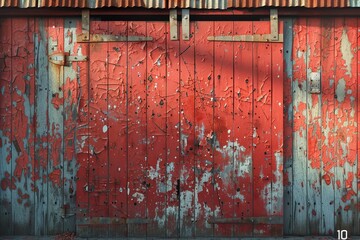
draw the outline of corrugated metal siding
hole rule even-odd
[[[35,7],[63,7],[86,8],[92,8],[115,7],[119,8],[138,7],[162,9],[173,8],[211,9],[245,8],[274,7],[295,7],[318,8],[328,8],[351,7],[360,7],[360,0],[214,0],[173,0],[169,1],[159,0],[0,0],[0,7],[18,7],[22,8]]]

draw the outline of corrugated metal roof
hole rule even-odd
[[[17,7],[21,8],[36,7],[62,7],[85,8],[92,8],[115,7],[119,8],[138,7],[163,9],[172,8],[182,8],[205,9],[217,9],[240,8],[278,7],[295,7],[318,8],[328,8],[351,7],[360,7],[360,0],[0,0],[0,7]]]
[[[348,5],[348,0],[231,0],[233,1],[228,1],[228,8],[254,8],[271,6],[276,7],[300,7],[315,8],[319,7],[323,8],[332,7],[347,7]]]
[[[36,7],[37,5],[37,1],[35,0],[0,0],[0,7],[16,7],[23,8]]]

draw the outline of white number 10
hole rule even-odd
[[[346,240],[348,238],[348,234],[347,230],[337,230],[338,235],[338,239],[341,240]]]

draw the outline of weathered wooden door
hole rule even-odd
[[[153,37],[152,41],[95,42],[78,44],[78,49],[89,58],[88,63],[78,64],[80,100],[77,135],[77,158],[79,166],[77,177],[77,231],[80,236],[171,236],[265,236],[282,234],[283,192],[282,165],[283,121],[283,62],[282,43],[234,42],[216,42],[207,40],[209,35],[262,34],[270,32],[269,22],[232,22],[199,21],[190,23],[190,40],[171,41],[168,22],[116,21],[91,21],[89,34]]]

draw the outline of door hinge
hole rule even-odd
[[[89,60],[87,56],[72,56],[67,53],[55,53],[50,55],[49,56],[49,62],[50,62],[56,65],[65,66],[70,66],[72,62],[81,62]]]
[[[269,34],[253,34],[244,35],[222,36],[209,36],[208,39],[210,41],[219,41],[240,42],[283,42],[283,34],[279,34],[279,32],[278,27],[279,29],[278,13],[277,9],[271,9],[270,12],[270,29],[271,33]]]

